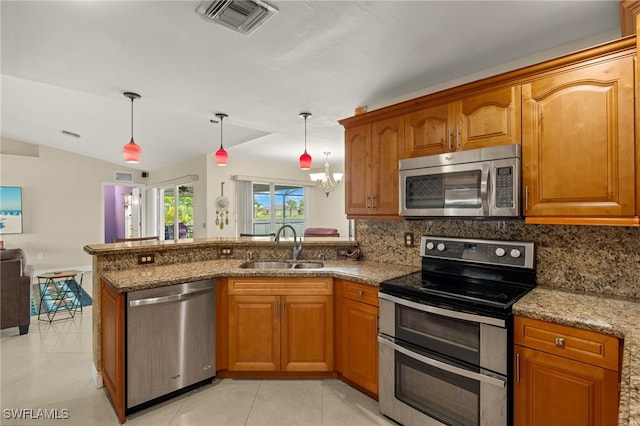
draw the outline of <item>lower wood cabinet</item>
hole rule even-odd
[[[118,293],[103,281],[100,281],[100,314],[101,328],[100,332],[101,362],[101,373],[104,386],[120,423],[125,423],[125,412],[125,293]]]
[[[336,368],[341,377],[356,387],[377,399],[378,393],[378,317],[379,311],[378,304],[377,287],[336,279],[335,283],[336,303],[336,344],[338,349],[336,355]]]
[[[332,278],[228,278],[228,367],[230,372],[254,371],[273,372],[332,372],[334,368],[334,316],[332,282]]]
[[[514,340],[516,344],[514,351],[514,426],[564,426],[569,425],[582,426],[617,425],[619,396],[619,353],[620,341],[615,337],[593,332],[527,318],[516,317],[514,323]]]

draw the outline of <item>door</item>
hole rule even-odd
[[[634,58],[625,57],[547,76],[522,86],[523,110],[523,136],[522,141],[524,208],[524,216],[631,216],[635,215],[634,134]]]
[[[405,120],[406,141],[405,146],[406,157],[416,157],[439,154],[449,152],[453,149],[452,142],[452,136],[454,132],[454,113],[455,109],[453,104],[444,104],[426,108],[406,115]]]
[[[282,371],[333,371],[333,344],[334,340],[333,325],[333,296],[304,296],[288,295],[282,296]]]
[[[400,116],[373,123],[372,128],[370,157],[371,167],[371,212],[375,215],[399,215],[399,159],[403,157],[404,147],[404,118]]]
[[[618,402],[617,373],[606,369],[538,351],[515,345],[514,424],[516,426],[603,426],[617,424],[618,410]]]
[[[371,176],[369,161],[369,152],[371,141],[371,124],[366,124],[345,130],[345,169],[348,171],[345,179],[346,213],[349,215],[363,215],[368,213]]]
[[[280,371],[280,297],[265,295],[230,295],[229,300],[229,371]]]
[[[378,308],[373,306],[342,298],[340,331],[341,339],[338,344],[341,346],[340,350],[342,375],[348,379],[377,395],[378,391],[378,361],[379,353],[377,337],[378,331],[377,326]]]
[[[102,188],[103,210],[102,230],[103,240],[106,243],[111,243],[120,238],[133,238],[145,235],[142,233],[144,221],[144,199],[141,185],[132,185],[103,184]]]

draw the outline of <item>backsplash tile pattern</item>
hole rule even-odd
[[[628,298],[640,299],[640,228],[631,227],[551,225],[525,225],[523,220],[490,221],[484,220],[437,219],[433,220],[382,221],[372,220],[356,220],[356,236],[360,243],[365,260],[369,260],[413,266],[420,266],[419,245],[420,236],[425,234],[440,236],[506,240],[534,241],[536,248],[537,285],[576,291]],[[404,232],[413,232],[416,242],[415,247],[404,247]]]

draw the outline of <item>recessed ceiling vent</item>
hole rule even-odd
[[[204,19],[220,24],[246,35],[251,34],[270,18],[278,12],[277,8],[260,0],[250,0],[246,1],[238,0],[216,0],[212,1],[203,1],[195,11]]]

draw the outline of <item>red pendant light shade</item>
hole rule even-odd
[[[130,163],[139,163],[141,156],[141,147],[134,142],[133,133],[133,101],[140,98],[140,95],[132,92],[125,92],[123,95],[131,100],[131,138],[130,142],[124,145],[123,149],[123,153],[125,162]]]
[[[299,161],[301,170],[309,170],[311,167],[312,161],[312,157],[307,153],[305,148],[305,151],[300,157]]]
[[[228,155],[227,151],[223,147],[223,119],[229,116],[223,113],[218,113],[214,115],[219,118],[220,122],[220,148],[216,151],[215,156],[216,164],[219,166],[226,166],[228,162]],[[217,120],[209,120],[213,123],[217,123]]]
[[[307,112],[303,112],[298,115],[303,118],[304,118],[305,122],[305,137],[304,135],[305,142],[305,146],[304,153],[300,156],[299,161],[301,171],[302,170],[307,170],[311,169],[312,157],[307,153],[306,144],[307,137],[306,135],[307,131],[306,126],[306,122],[308,117],[312,114]]]

